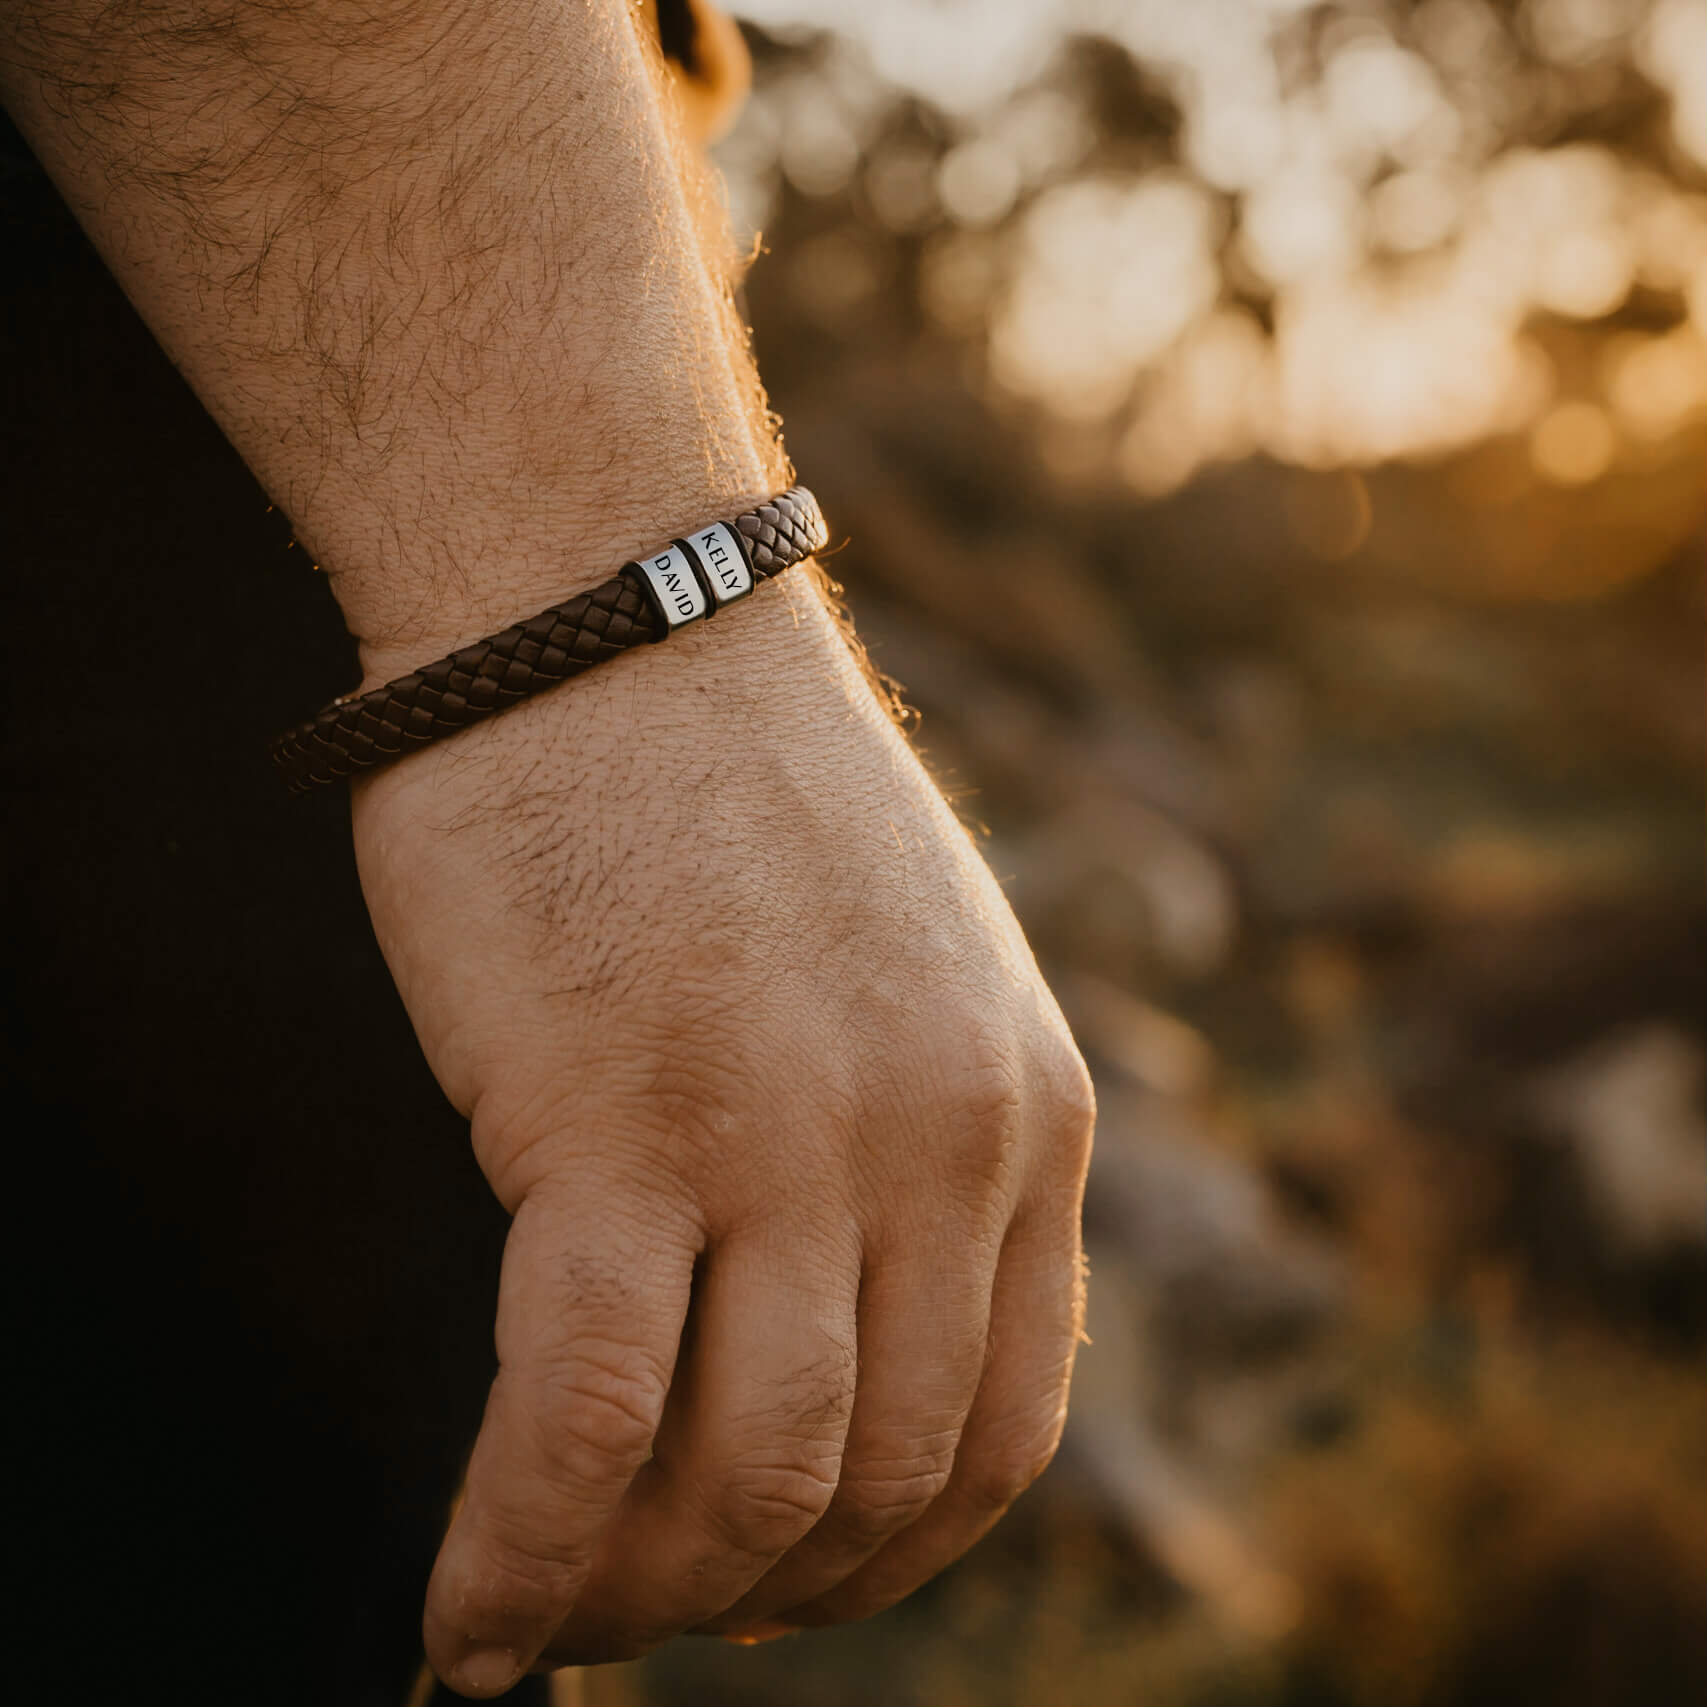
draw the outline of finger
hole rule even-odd
[[[801,1605],[779,1611],[777,1620],[788,1625],[822,1625],[867,1617],[899,1601],[960,1556],[988,1530],[1049,1463],[1059,1442],[1082,1315],[1082,1270],[1076,1207],[1070,1218],[1031,1216],[1017,1220],[1005,1246],[995,1280],[986,1368],[964,1428],[948,1484],[924,1514],[834,1588]]]
[[[822,1520],[745,1595],[708,1626],[708,1633],[742,1632],[834,1587],[896,1534],[916,1521],[944,1491],[984,1364],[996,1263],[1001,1247],[1001,1228],[971,1229],[960,1215],[953,1226],[896,1250],[870,1252],[859,1307],[860,1380],[835,1494]]]
[[[554,1663],[580,1663],[634,1655],[726,1608],[821,1518],[834,1493],[855,1392],[858,1247],[853,1235],[833,1245],[796,1227],[775,1224],[753,1229],[713,1250],[706,1265],[683,1365],[651,1462],[636,1479],[600,1546],[586,1589],[549,1650]]]
[[[440,1676],[464,1694],[499,1694],[527,1669],[565,1615],[586,1578],[598,1533],[649,1452],[665,1403],[688,1303],[698,1234],[687,1219],[662,1229],[655,1197],[629,1217],[611,1213],[607,1194],[542,1187],[519,1208],[507,1242],[498,1310],[499,1368],[467,1474],[465,1496],[439,1554],[429,1587],[423,1628],[428,1655]]]

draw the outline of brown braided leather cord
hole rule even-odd
[[[384,763],[474,723],[641,644],[663,639],[670,630],[652,605],[638,571],[626,566],[603,584],[365,694],[337,700],[272,743],[271,754],[294,794]],[[814,496],[798,486],[729,522],[744,542],[756,582],[771,578],[823,548],[828,532]]]

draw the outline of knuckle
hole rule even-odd
[[[994,1202],[1005,1201],[1014,1189],[1024,1098],[1021,1077],[1009,1051],[988,1041],[975,1048],[970,1062],[954,1084],[943,1153],[954,1178],[962,1188]]]
[[[857,1350],[827,1334],[819,1353],[778,1386],[765,1418],[766,1436],[733,1458],[707,1500],[708,1526],[716,1540],[740,1553],[770,1559],[786,1551],[815,1526],[834,1500],[857,1368]]]
[[[833,1517],[838,1528],[853,1542],[873,1547],[921,1517],[948,1485],[954,1460],[951,1448],[908,1463],[849,1465],[844,1468],[834,1504]]]
[[[1037,1186],[1050,1193],[1070,1192],[1076,1200],[1089,1166],[1096,1118],[1096,1099],[1090,1075],[1072,1042],[1064,1036],[1038,1075],[1042,1089],[1034,1104],[1036,1141],[1039,1147]]]
[[[983,1133],[1000,1135],[1012,1131],[1018,1121],[1022,1100],[1019,1076],[1006,1052],[992,1050],[982,1053],[967,1078],[963,1094],[963,1109],[968,1126]]]
[[[613,1471],[638,1466],[649,1452],[662,1416],[668,1383],[664,1374],[640,1354],[612,1349],[604,1358],[590,1358],[584,1355],[535,1377],[523,1402],[536,1435],[540,1459],[551,1479],[575,1492],[608,1479]]]
[[[1061,1146],[1082,1154],[1088,1151],[1097,1116],[1096,1096],[1091,1076],[1076,1047],[1069,1042],[1062,1045],[1062,1056],[1051,1075],[1052,1086],[1050,1127]]]
[[[983,1450],[970,1455],[964,1474],[964,1497],[973,1508],[982,1512],[1003,1511],[1040,1477],[1052,1461],[1059,1445],[1064,1417],[1058,1408],[1043,1422],[1028,1420],[998,1434]]]
[[[721,1481],[708,1503],[708,1516],[717,1539],[741,1553],[768,1558],[781,1554],[802,1538],[828,1510],[836,1489],[834,1467],[797,1458],[791,1460],[753,1461],[731,1471]]]

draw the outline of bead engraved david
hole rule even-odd
[[[685,541],[700,565],[703,579],[720,607],[751,594],[755,584],[751,568],[737,533],[726,522],[715,522],[698,530]]]
[[[709,602],[691,561],[681,544],[675,542],[663,551],[638,560],[637,565],[649,584],[655,603],[671,629],[705,616],[709,608]]]

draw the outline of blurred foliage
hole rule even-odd
[[[903,682],[925,756],[981,834],[1097,1072],[1103,1112],[1087,1217],[1093,1316],[1058,1467],[964,1566],[875,1625],[744,1650],[697,1642],[588,1678],[591,1704],[1149,1702],[1204,1707],[1660,1707],[1707,1698],[1707,1005],[1701,823],[1707,480],[1707,6],[1702,0],[1018,1],[747,0],[758,72],[751,110],[721,151],[737,224],[764,230],[747,302],[791,450],[847,541],[834,563],[878,664]]]
[[[1034,405],[1049,461],[1073,480],[1121,477],[1145,495],[1174,490],[1204,465],[1261,452],[1319,468],[1468,448],[1493,436],[1522,436],[1532,478],[1562,488],[1702,459],[1707,436],[1707,14],[1700,0],[1434,0],[1318,5],[1298,0],[1066,0],[1050,7],[1013,0],[748,1],[759,16],[832,20],[833,33],[788,38],[724,158],[738,224],[789,233],[789,284],[809,321],[864,340],[930,328],[966,344],[991,401]],[[816,202],[818,232],[772,217],[794,195]],[[877,324],[901,304],[902,325]]]

